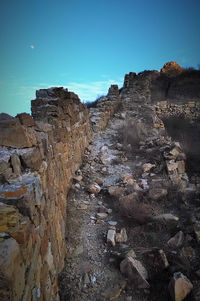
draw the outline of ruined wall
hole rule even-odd
[[[167,101],[161,101],[156,104],[156,109],[157,115],[161,118],[166,118],[174,116],[174,117],[179,116],[183,116],[191,120],[195,121],[196,119],[200,118],[200,102],[191,101],[184,103],[186,102],[181,103],[179,102],[178,104]]]
[[[38,300],[54,301],[59,299],[58,292],[57,277],[63,266],[66,251],[65,238],[66,198],[73,174],[80,164],[85,150],[91,137],[91,130],[88,111],[85,105],[80,102],[78,96],[62,88],[52,88],[47,90],[39,90],[36,94],[36,99],[32,101],[32,117],[27,114],[19,114],[14,118],[6,114],[1,114],[0,123],[0,243],[0,300],[21,300],[25,301]]]
[[[126,75],[124,81],[124,85],[120,94],[122,100],[123,106],[127,111],[125,120],[128,121],[132,132],[142,133],[139,137],[141,145],[140,148],[142,149],[146,147],[151,149],[152,146],[156,147],[159,146],[158,153],[160,153],[159,161],[163,163],[170,179],[173,184],[177,184],[181,190],[188,186],[188,178],[185,169],[185,163],[186,157],[179,142],[174,142],[166,133],[162,117],[172,113],[176,114],[176,110],[180,112],[186,112],[191,116],[196,116],[200,107],[197,102],[190,102],[181,106],[179,104],[169,103],[166,101],[162,101],[155,104],[151,101],[151,84],[156,78],[160,76],[160,73],[156,71],[145,71],[137,75],[132,72]]]
[[[152,102],[156,103],[159,101],[168,101],[168,102],[180,104],[190,102],[188,101],[200,102],[200,70],[183,70],[176,73],[176,68],[175,70],[171,69],[168,73],[166,72],[160,72],[158,77],[153,79],[150,86],[151,94],[151,98]]]
[[[117,85],[111,85],[110,89],[109,87],[108,95],[102,97],[98,100],[96,108],[91,108],[90,111],[90,117],[92,125],[92,127],[95,132],[103,130],[107,126],[108,122],[117,109],[119,109],[120,103],[120,99],[118,87]]]

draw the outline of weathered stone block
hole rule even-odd
[[[14,227],[18,224],[19,220],[19,214],[17,209],[12,206],[7,206],[6,204],[0,203],[0,232],[8,232],[8,230],[10,227]]]
[[[31,147],[35,145],[36,145],[36,138],[33,130],[25,127],[20,124],[19,119],[15,118],[13,119],[4,121],[0,121],[0,145],[13,147],[16,148],[20,148]]]
[[[32,170],[39,170],[40,167],[42,163],[42,157],[40,152],[38,148],[32,148],[30,149],[29,149],[24,153],[21,156],[21,158],[23,163],[26,168],[30,168]]]

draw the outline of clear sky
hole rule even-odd
[[[200,0],[84,0],[0,0],[0,112],[5,112],[14,115],[21,112],[30,112],[30,100],[35,98],[35,89],[46,88],[53,86],[64,86],[77,93],[82,101],[89,100],[95,100],[96,97],[106,93],[110,84],[116,83],[122,86],[124,75],[131,71],[138,72],[149,69],[159,70],[166,61],[176,60],[180,65],[197,67],[200,62]]]

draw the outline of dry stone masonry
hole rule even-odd
[[[97,107],[90,110],[90,116],[93,129],[95,131],[103,130],[107,126],[108,122],[120,105],[120,100],[118,86],[116,85],[111,85],[110,89],[109,87],[108,95],[100,98],[97,103]]]
[[[91,138],[91,132],[88,111],[76,95],[62,88],[42,89],[36,92],[36,99],[32,101],[32,116],[24,113],[13,118],[5,114],[1,115],[0,126],[0,175],[1,179],[0,196],[0,300],[58,300],[58,293],[57,275],[62,269],[66,252],[65,237],[66,196],[71,184],[72,176],[81,163],[84,152]]]
[[[0,300],[58,300],[58,290],[57,277],[63,266],[66,251],[65,238],[66,198],[68,190],[71,186],[73,175],[80,165],[86,148],[92,137],[92,129],[88,111],[85,105],[81,103],[77,95],[62,88],[51,88],[36,91],[36,99],[32,101],[32,116],[25,113],[19,114],[14,118],[6,114],[0,114],[0,178],[1,182],[0,189],[0,274],[1,281],[0,288]],[[99,131],[105,128],[110,118],[116,110],[120,100],[117,86],[113,85],[109,90],[108,95],[98,103],[98,108],[93,111],[91,120],[94,128]]]

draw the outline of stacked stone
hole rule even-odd
[[[126,96],[127,100],[129,99],[133,101],[146,102],[150,102],[151,98],[150,90],[151,82],[156,78],[159,76],[159,72],[155,71],[145,71],[143,72],[142,72],[137,75],[133,72],[129,72],[131,73],[125,75],[123,88],[122,91],[122,97]]]
[[[169,177],[173,183],[179,185],[180,189],[185,189],[188,184],[188,177],[185,170],[185,163],[186,157],[181,148],[180,144],[177,142],[171,144],[171,148],[169,151],[165,151],[164,153],[164,157],[166,162],[167,169]]]
[[[0,123],[0,243],[0,272],[2,284],[0,288],[0,300],[58,300],[58,292],[57,277],[63,266],[66,252],[65,235],[66,201],[67,193],[71,185],[73,175],[81,163],[85,149],[91,138],[91,132],[88,109],[79,100],[78,96],[62,88],[53,88],[36,92],[37,98],[32,103],[33,118],[29,115],[24,113],[18,115],[14,118],[6,114],[1,114]]]
[[[130,73],[125,75],[123,88],[133,88],[135,79],[136,79],[136,75],[137,76],[135,72],[130,72]]]
[[[106,97],[104,96],[99,99],[97,105],[97,107],[95,108],[90,109],[90,118],[92,125],[93,129],[95,132],[100,131],[106,128],[108,122],[118,108],[120,104],[120,99],[118,87],[117,85],[112,85],[109,89],[108,94]]]
[[[189,119],[195,121],[195,120],[200,118],[200,103],[197,101],[193,101],[178,103],[173,103],[169,101],[161,101],[156,104],[156,109],[157,113],[160,118],[165,118],[180,116],[184,116]]]

